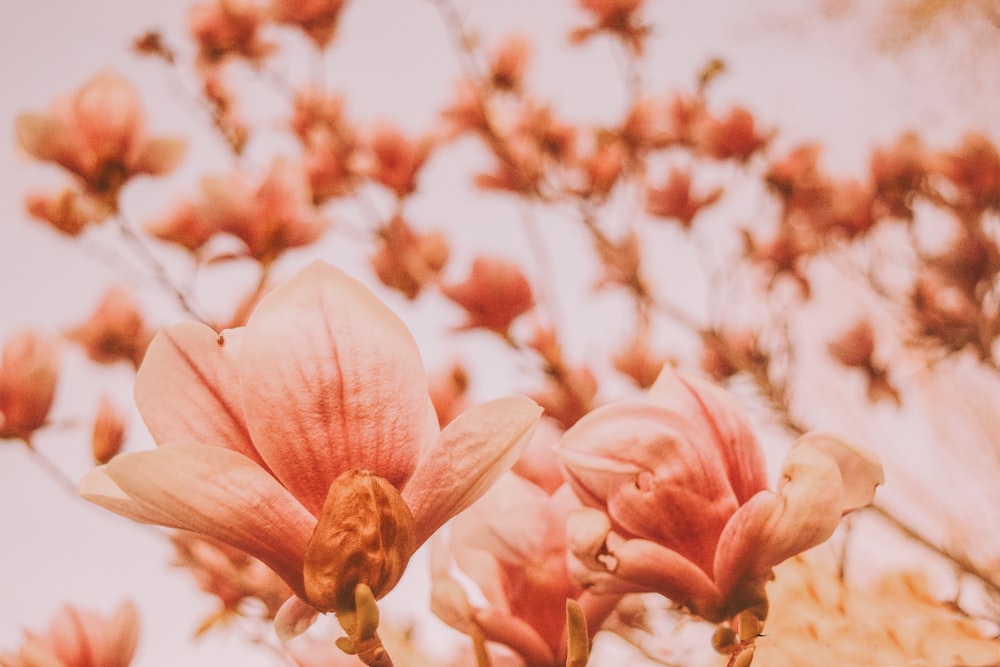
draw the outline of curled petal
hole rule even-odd
[[[425,453],[411,479],[406,483],[402,495],[412,512],[416,525],[418,547],[449,519],[468,507],[486,491],[516,460],[528,442],[540,418],[542,409],[530,399],[522,396],[511,396],[494,400],[470,409],[451,422],[444,430],[433,447]]]
[[[294,595],[283,603],[276,614],[274,621],[275,634],[283,641],[288,641],[302,634],[317,620],[320,612],[297,596]]]
[[[331,482],[346,470],[370,470],[400,488],[413,472],[421,451],[438,431],[428,412],[427,383],[417,346],[402,321],[362,284],[324,262],[314,262],[263,299],[245,326],[242,354],[244,408],[254,443],[277,478],[318,517]]]
[[[217,445],[239,452],[264,467],[264,462],[251,441],[241,403],[239,361],[241,330],[231,330],[218,334],[207,326],[196,322],[186,322],[162,330],[153,338],[136,378],[134,388],[136,404],[155,441],[160,444],[190,440],[208,445]]]
[[[647,395],[648,399],[660,405],[704,422],[711,430],[714,436],[712,440],[726,466],[727,474],[739,504],[745,503],[752,495],[767,487],[764,457],[743,406],[731,395],[721,388],[709,382],[679,373],[669,366],[665,366]]]
[[[675,411],[647,401],[634,401],[607,405],[587,415],[565,434],[559,443],[559,453],[565,466],[568,482],[584,504],[606,509],[617,530],[630,536],[653,540],[682,553],[706,571],[710,570],[717,537],[738,505],[726,474],[726,464],[715,452],[711,433],[707,427]]]
[[[844,486],[844,494],[841,500],[841,513],[845,514],[868,505],[873,501],[876,488],[884,482],[884,471],[879,461],[871,452],[861,449],[846,441],[831,435],[820,433],[811,433],[802,437],[797,444],[801,446],[815,447],[824,451],[834,459],[840,471]]]
[[[454,578],[448,574],[441,574],[434,577],[431,586],[431,611],[441,620],[451,627],[467,634],[471,632],[473,611],[466,594],[460,583]]]
[[[532,626],[524,620],[512,615],[492,609],[484,609],[474,612],[474,621],[480,629],[487,640],[494,641],[505,645],[513,649],[524,658],[528,665],[549,665],[556,664],[556,659],[551,649],[542,637]]]
[[[869,454],[831,436],[819,434],[809,434],[797,440],[787,454],[783,467],[783,477],[777,494],[769,491],[760,492],[734,514],[721,536],[715,562],[715,578],[721,590],[728,592],[738,586],[741,581],[765,578],[773,567],[790,557],[825,541],[831,536],[845,513],[870,503],[876,488],[883,480],[882,466]]]
[[[223,448],[190,443],[173,443],[150,451],[122,455],[85,476],[79,490],[85,499],[136,520],[189,530],[218,539],[263,561],[285,580],[298,595],[304,598],[302,570],[306,547],[316,521],[271,475],[243,455]]]
[[[581,568],[577,568],[575,573],[589,590],[595,594],[645,592],[657,592],[679,604],[696,606],[700,609],[716,606],[721,602],[722,596],[707,574],[683,556],[654,542],[640,539],[625,539],[611,530],[610,520],[601,511],[590,508],[581,508],[570,514],[567,523],[567,535],[570,542],[570,550]]]

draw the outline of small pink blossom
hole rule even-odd
[[[124,360],[138,368],[153,335],[153,331],[147,325],[133,294],[123,286],[112,286],[107,291],[101,302],[87,321],[67,332],[65,337],[80,345],[91,360],[101,364],[111,364]]]
[[[279,156],[261,182],[255,183],[241,171],[202,179],[200,200],[193,203],[182,203],[166,216],[151,223],[146,230],[160,239],[178,244],[195,252],[217,233],[232,234],[244,243],[247,255],[262,263],[270,263],[288,249],[308,245],[316,241],[327,229],[328,223],[315,209],[308,177],[303,167]]]
[[[263,8],[246,0],[217,0],[213,2],[191,6],[188,17],[188,27],[199,48],[198,60],[200,66],[213,66],[230,57],[244,58],[251,62],[258,62],[274,50],[274,46],[261,40],[260,30],[266,17]]]
[[[272,16],[277,22],[297,26],[321,49],[326,48],[335,36],[341,12],[345,4],[345,0],[272,0],[271,7]]]
[[[138,615],[132,602],[125,602],[109,619],[93,611],[67,605],[56,614],[45,634],[28,633],[18,653],[0,654],[0,667],[127,667],[131,663],[137,646],[139,631]]]
[[[472,408],[440,432],[417,346],[402,321],[361,284],[327,263],[315,262],[263,298],[244,327],[219,333],[194,321],[167,328],[156,336],[135,381],[137,405],[159,448],[121,456],[83,478],[82,496],[115,512],[142,522],[190,530],[220,540],[266,562],[297,594],[277,620],[283,634],[302,632],[319,611],[340,608],[357,583],[367,583],[378,598],[393,587],[412,552],[449,518],[471,504],[513,463],[534,427],[541,410],[524,396],[503,398]],[[384,542],[347,572],[325,569],[354,548],[401,522],[405,534]]]
[[[0,368],[0,439],[17,438],[28,440],[33,432],[45,425],[54,399],[58,374],[58,351],[56,342],[33,331],[23,331],[12,336],[4,346]]]
[[[93,78],[70,97],[57,100],[48,114],[30,113],[20,114],[16,123],[17,137],[23,149],[37,159],[58,164],[79,178],[91,194],[116,202],[119,189],[132,177],[139,174],[162,175],[172,170],[183,156],[184,141],[172,138],[148,137],[138,95],[130,84],[115,74],[104,72]]]
[[[596,595],[587,591],[571,577],[567,565],[566,515],[579,505],[566,485],[551,494],[516,474],[503,476],[479,501],[450,523],[450,540],[447,546],[436,544],[432,557],[432,608],[446,623],[468,634],[480,632],[487,640],[505,645],[518,653],[528,665],[546,667],[566,664],[566,601],[571,598],[579,602],[591,628],[596,629],[613,610],[620,595]],[[459,583],[449,572],[449,556],[454,559],[459,569],[477,585],[485,600],[486,604],[472,604]]]
[[[810,434],[799,439],[788,452],[777,492],[767,489],[763,455],[744,412],[732,397],[712,384],[684,376],[667,367],[644,400],[615,403],[598,409],[579,421],[560,441],[559,450],[569,482],[585,507],[570,517],[568,531],[577,577],[596,593],[658,592],[710,621],[720,621],[746,609],[760,610],[766,602],[764,586],[776,564],[829,538],[845,513],[868,504],[883,478],[881,466],[873,457],[830,435]]]
[[[442,293],[465,310],[468,315],[468,321],[464,328],[481,328],[491,330],[502,336],[507,336],[509,328],[518,317],[527,312],[535,305],[531,286],[518,265],[498,258],[482,256],[474,260],[467,278],[461,283],[441,286]]]

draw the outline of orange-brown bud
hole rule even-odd
[[[92,454],[96,463],[101,464],[106,463],[119,453],[124,441],[125,427],[124,418],[112,402],[109,397],[105,395],[100,402],[92,433]]]
[[[381,598],[397,584],[416,547],[416,527],[410,511],[396,488],[383,478],[364,471],[352,470],[342,474],[331,485],[317,524],[308,544],[304,564],[304,585],[309,604],[322,611],[353,612],[356,586],[366,583],[376,598]]]

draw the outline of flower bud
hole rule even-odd
[[[106,463],[119,453],[124,442],[125,426],[124,418],[108,396],[103,396],[100,402],[92,433],[92,454],[96,463],[101,464]]]
[[[3,349],[0,371],[0,439],[26,437],[45,424],[54,399],[58,372],[58,352],[55,342],[32,331],[24,331],[11,337]]]
[[[308,543],[304,564],[304,585],[309,604],[320,610],[340,612],[353,610],[356,586],[366,584],[379,599],[397,584],[416,546],[416,528],[411,512],[396,489],[385,479],[367,472],[352,470],[342,474],[331,484],[316,527]]]

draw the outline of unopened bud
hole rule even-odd
[[[359,583],[367,585],[376,598],[381,598],[398,583],[416,546],[416,533],[414,521],[409,509],[395,488],[384,478],[365,472],[354,470],[343,473],[331,485],[316,527],[308,543],[304,564],[304,584],[309,604],[322,611],[350,611],[354,609],[355,590]]]
[[[96,463],[101,464],[106,463],[119,453],[124,441],[125,426],[123,417],[108,397],[104,396],[100,402],[92,433],[92,454]]]

